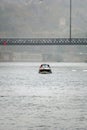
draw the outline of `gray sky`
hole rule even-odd
[[[37,37],[35,38],[46,37],[69,37],[69,4],[70,0],[0,0],[0,37],[9,37],[30,38]],[[87,12],[87,0],[72,0],[72,37],[87,37]]]

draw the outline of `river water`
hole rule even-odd
[[[49,63],[51,66],[52,70],[52,74],[39,74],[38,71],[40,64],[41,63],[0,63],[0,130],[87,130],[87,64],[85,63],[76,64],[70,63],[71,64],[67,63],[66,64],[62,63],[56,64],[58,63]]]

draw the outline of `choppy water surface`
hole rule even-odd
[[[87,130],[87,66],[85,65],[71,65],[69,66],[60,64],[60,66],[52,65],[51,64],[53,74],[39,74],[38,72],[39,64],[35,66],[35,63],[31,65],[28,62],[27,65],[24,63],[17,64],[13,63],[14,64],[8,63],[6,66],[6,63],[2,63],[4,64],[0,64],[0,130]]]

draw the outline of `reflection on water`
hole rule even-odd
[[[11,65],[11,63],[8,63],[8,65],[0,65],[0,130],[87,130],[87,77],[87,66],[69,66],[71,67],[64,66],[60,67],[56,66],[52,66],[52,74],[47,74],[43,75],[38,73],[39,66],[33,66],[35,65],[30,66],[30,64],[24,65],[26,64],[20,65],[22,64]]]

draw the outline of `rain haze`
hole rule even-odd
[[[3,38],[69,38],[70,34],[70,0],[14,0],[0,0],[0,37]],[[40,46],[36,47],[26,46],[20,46],[22,47],[17,46],[13,47],[11,46],[9,47],[0,47],[0,61],[42,61],[63,62],[86,62],[87,60],[87,46],[62,46],[64,47],[56,46],[51,46],[53,47],[48,46],[44,46],[44,47]],[[72,38],[86,38],[87,36],[87,27],[86,29],[87,23],[87,10],[86,6],[87,4],[87,0],[81,1],[83,0],[72,0]]]
[[[39,38],[44,37],[58,37],[56,38],[63,37],[69,37],[69,21],[70,23],[69,16],[70,0],[14,0],[0,0],[0,37],[9,37],[31,38],[35,37]],[[81,1],[83,0],[72,0],[72,37],[87,37],[87,27],[86,29],[87,23],[87,0]]]
[[[26,45],[12,45],[0,45],[0,130],[87,130],[87,45],[40,45],[36,46]],[[70,38],[70,0],[0,0],[0,38],[34,38]],[[87,0],[72,0],[72,5],[71,38],[87,38]],[[49,65],[52,73],[48,74],[39,74],[40,65],[44,63]]]

